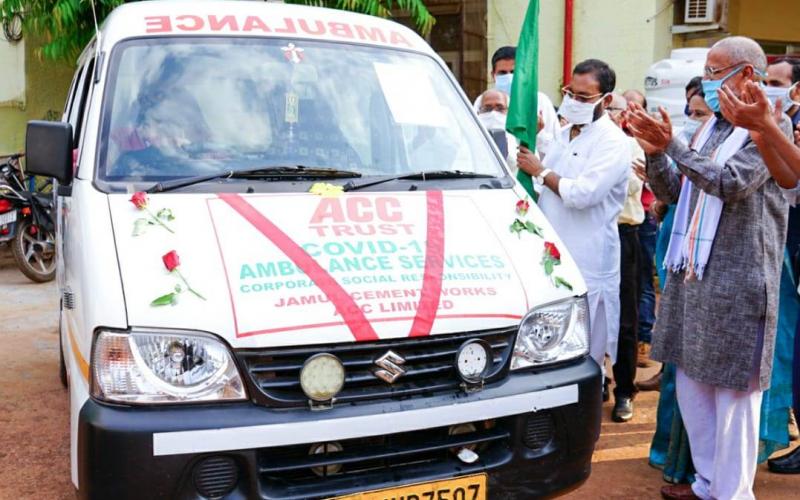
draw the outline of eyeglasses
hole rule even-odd
[[[720,68],[715,68],[708,66],[704,66],[704,74],[705,78],[716,79],[715,76],[727,70],[743,65],[749,64],[745,62],[739,62],[734,64],[733,64]]]
[[[586,95],[574,94],[567,86],[561,89],[562,96],[567,96],[574,100],[578,102],[585,103],[590,103],[599,97],[603,96],[606,94],[600,93],[593,95]]]
[[[479,108],[481,113],[486,113],[490,112],[495,111],[503,113],[506,113],[508,109],[506,105],[499,103],[492,105],[483,105]]]

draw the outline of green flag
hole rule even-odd
[[[517,48],[510,100],[510,105],[507,116],[506,129],[517,138],[521,145],[528,147],[531,151],[535,151],[538,122],[538,26],[539,0],[530,0]],[[531,176],[519,169],[517,174],[517,178],[531,196],[535,197]]]

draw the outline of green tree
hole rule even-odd
[[[29,33],[43,37],[44,43],[40,50],[44,57],[50,59],[73,59],[91,39],[94,34],[94,23],[91,0],[0,0],[0,13],[4,16],[21,11],[24,15],[24,29]],[[428,34],[436,21],[426,7],[423,0],[285,0],[285,3],[317,6],[357,12],[382,17],[391,17],[394,9],[407,12],[421,34]],[[126,0],[95,0],[95,10],[99,24],[116,7],[123,4]]]

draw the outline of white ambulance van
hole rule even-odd
[[[499,153],[445,64],[418,35],[394,22],[336,11],[266,2],[130,2],[111,13],[79,60],[62,123],[30,122],[27,134],[28,170],[58,180],[58,233],[62,378],[68,384],[71,413],[71,479],[81,499],[315,499],[322,498],[475,500],[548,496],[576,487],[587,478],[600,426],[601,374],[588,355],[586,285],[554,230],[509,174]]]

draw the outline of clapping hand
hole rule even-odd
[[[744,128],[760,134],[769,124],[770,120],[774,120],[778,124],[782,118],[781,105],[779,100],[773,109],[764,91],[755,82],[746,82],[741,97],[737,97],[732,90],[724,86],[719,89],[718,93],[720,105],[720,110],[726,120],[735,126]]]
[[[630,103],[624,117],[627,123],[627,127],[630,132],[638,142],[646,154],[650,155],[664,152],[672,139],[672,126],[671,121],[667,112],[663,107],[659,107],[659,112],[663,121],[659,121],[651,116],[638,103]]]

